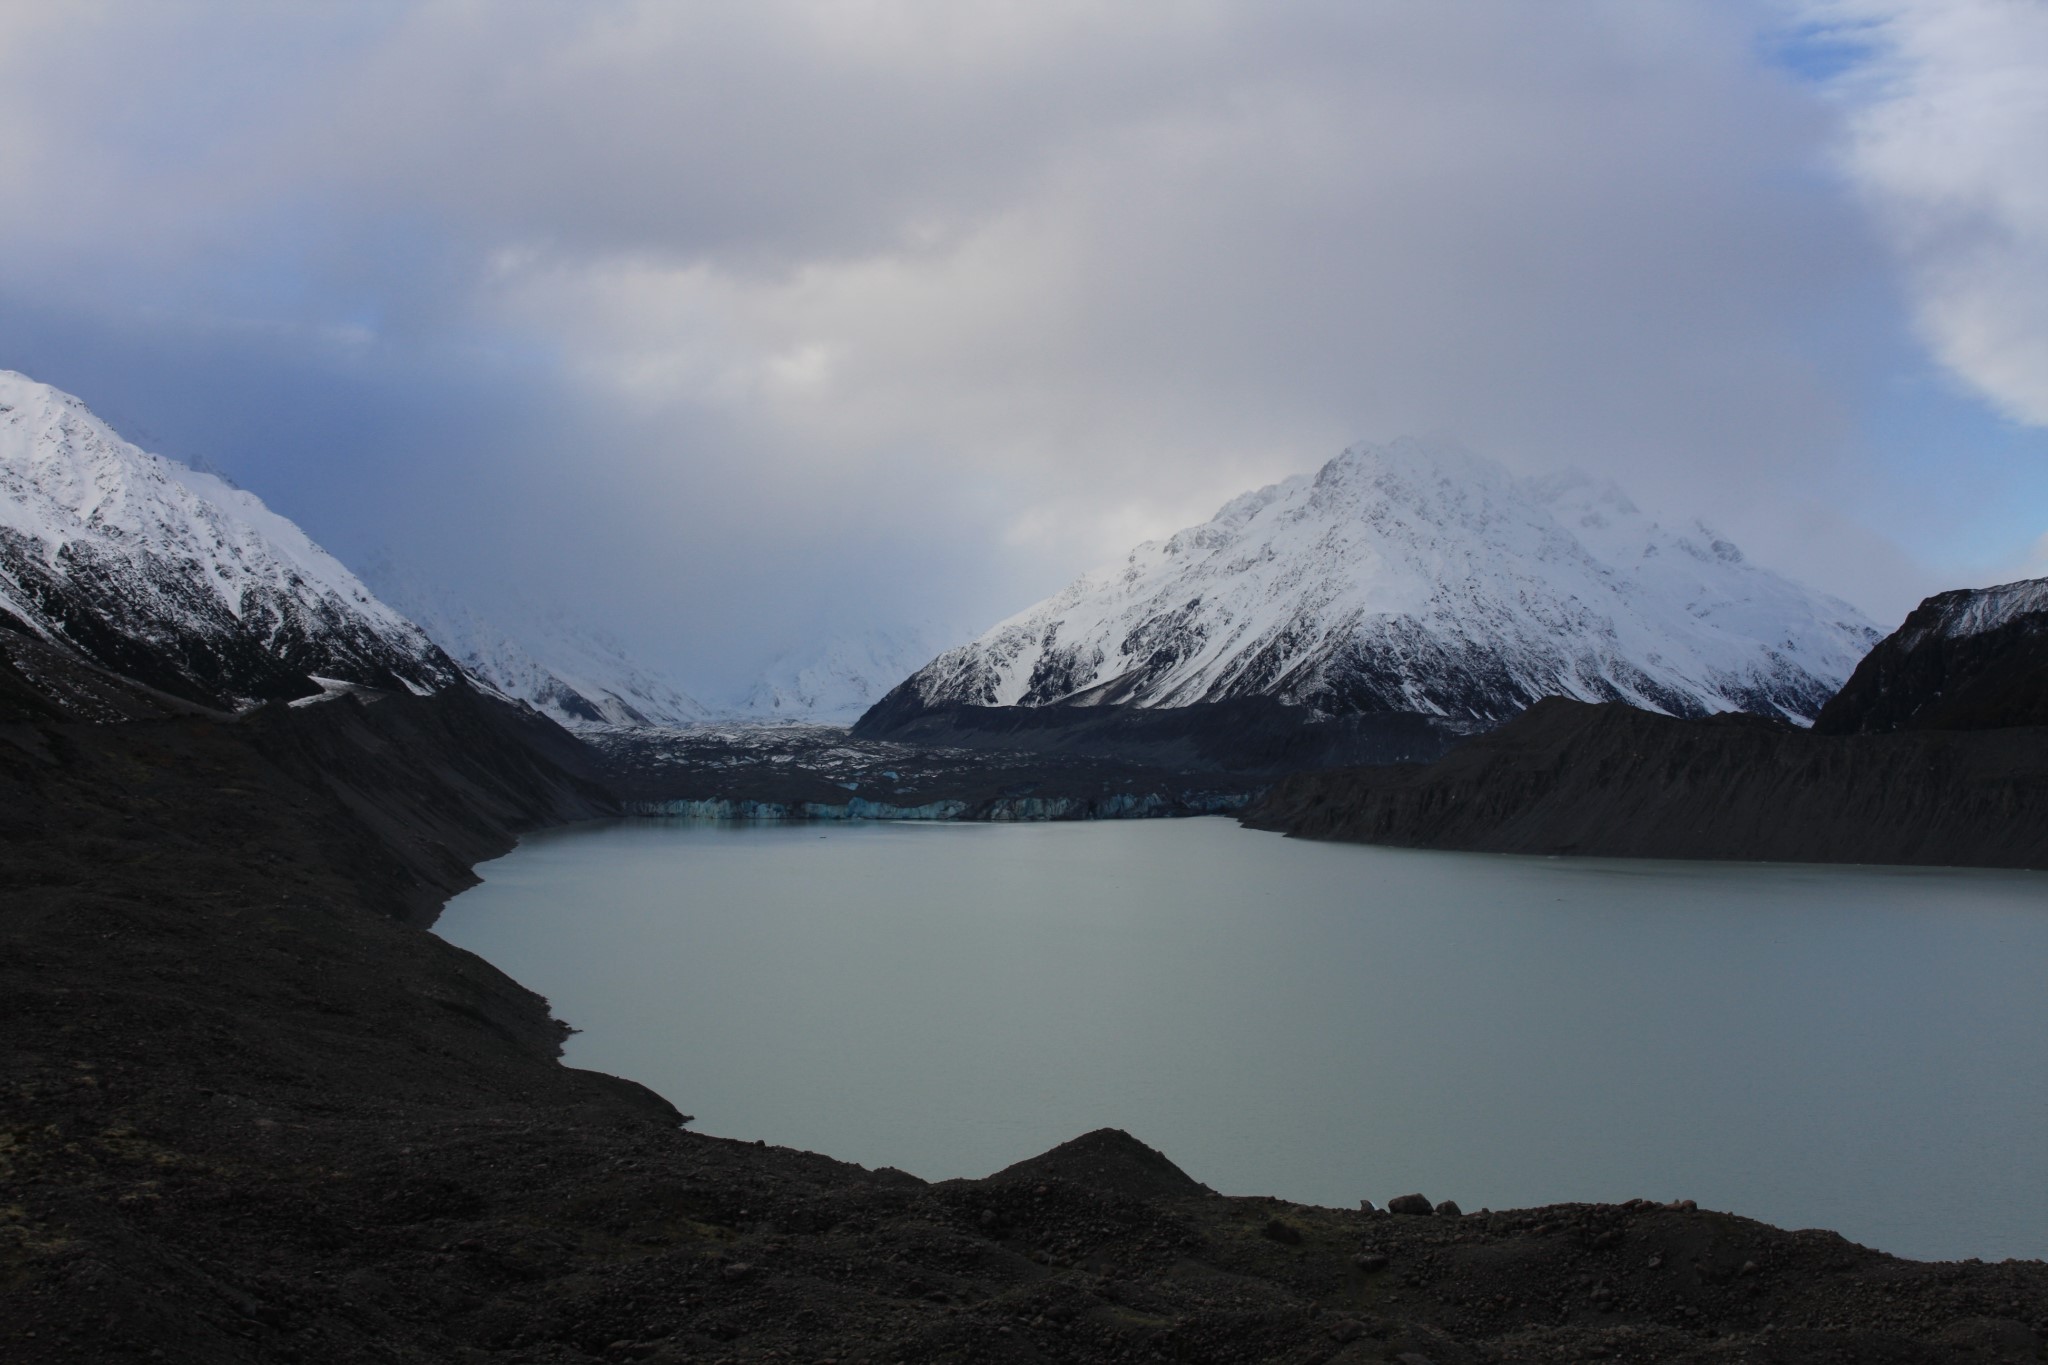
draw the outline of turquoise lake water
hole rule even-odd
[[[1689,1198],[1789,1227],[1822,1226],[1883,1250],[1924,1258],[2048,1256],[2048,874],[1554,859],[1434,853],[1293,841],[1210,818],[1014,826],[908,824],[732,825],[650,820],[577,827],[531,837],[449,906],[436,931],[539,991],[578,1029],[566,1060],[635,1078],[667,1096],[709,1133],[788,1145],[933,1178],[983,1175],[1099,1126],[1126,1128],[1217,1190],[1344,1206],[1415,1190],[1477,1210],[1564,1201]]]

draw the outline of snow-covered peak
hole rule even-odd
[[[1575,469],[1521,480],[1521,486],[1530,499],[1548,508],[1561,523],[1590,545],[1612,544],[1635,537],[1650,524],[1636,505],[1614,481],[1597,479],[1581,470]]]
[[[221,479],[141,449],[119,437],[78,399],[13,371],[0,371],[0,606],[34,633],[66,643],[117,670],[197,700],[226,705],[312,694],[314,673],[374,686],[431,690],[454,680],[456,670],[422,634],[288,519]]]
[[[406,629],[406,619],[376,599],[358,579],[288,519],[270,510],[257,496],[208,473],[141,449],[119,437],[77,398],[13,371],[0,372],[0,524],[42,544],[45,561],[54,564],[67,544],[86,538],[188,555],[212,565],[211,582],[224,609],[239,617],[244,605],[242,590],[253,581],[280,585],[293,580],[305,588],[340,599],[365,618],[392,630]]]
[[[1409,439],[1351,447],[1311,476],[1293,478],[1231,500],[1211,521],[1137,548],[1121,564],[1097,571],[927,665],[899,689],[917,704],[1021,705],[1115,703],[1169,707],[1259,694],[1332,711],[1415,711],[1462,725],[1494,723],[1545,694],[1622,701],[1681,714],[1745,708],[1807,721],[1877,636],[1857,611],[1750,563],[1730,541],[1697,522],[1670,531],[1644,514],[1618,487],[1578,475],[1519,481],[1500,465],[1446,442]]]
[[[385,597],[398,605],[474,678],[505,695],[525,701],[568,727],[684,727],[711,719],[715,713],[649,666],[635,660],[622,642],[560,608],[500,608],[487,616],[383,558],[369,565],[368,574]]]
[[[897,626],[835,637],[820,645],[789,651],[772,662],[739,702],[738,714],[752,720],[833,724],[849,724],[905,676],[931,657],[939,643],[936,630],[925,626]]]

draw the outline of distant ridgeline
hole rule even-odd
[[[1247,824],[1312,837],[1428,847],[1553,854],[2048,867],[2048,579],[1930,597],[1869,654],[1807,732],[1746,715],[1672,719],[1621,706],[1550,700],[1429,765],[1303,773],[1282,780],[1246,815]]]
[[[1528,481],[1454,447],[1407,441],[1349,449],[1317,472],[1242,495],[1204,524],[1135,548],[1122,564],[1090,575],[919,669],[859,719],[855,735],[921,742],[1121,753],[1157,763],[1277,772],[1317,765],[1426,760],[1552,696],[1623,703],[1678,717],[1739,711],[1810,724],[1879,634],[1855,609],[1749,562],[1734,545],[1699,523],[1670,531],[1643,515],[1618,489],[1575,477]]]

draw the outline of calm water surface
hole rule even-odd
[[[713,1133],[805,1148],[936,1178],[983,1175],[1095,1127],[1125,1127],[1219,1190],[1343,1206],[1418,1189],[1469,1208],[1684,1196],[1790,1227],[1821,1226],[1904,1256],[1952,1258],[2048,1255],[2048,876],[2020,873],[1537,859],[1308,844],[1205,819],[1018,826],[891,824],[753,826],[636,820],[533,836],[450,906],[437,931],[543,993],[578,1028],[567,1060],[648,1083]]]

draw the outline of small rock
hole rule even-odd
[[[1347,1319],[1339,1319],[1328,1327],[1327,1331],[1330,1338],[1340,1344],[1347,1344],[1364,1334],[1363,1326],[1355,1320]]]
[[[1359,1204],[1361,1213],[1372,1214],[1379,1212],[1374,1202],[1369,1199],[1360,1199]]]
[[[1459,1205],[1453,1200],[1445,1200],[1435,1206],[1434,1212],[1436,1216],[1453,1218],[1462,1217],[1462,1211]]]
[[[1385,1269],[1389,1263],[1388,1256],[1374,1252],[1359,1252],[1352,1257],[1352,1263],[1360,1270],[1370,1273]]]
[[[740,1262],[727,1265],[722,1269],[721,1274],[724,1279],[730,1282],[735,1282],[743,1280],[751,1276],[755,1272],[755,1267],[749,1263]]]
[[[1399,1196],[1389,1200],[1387,1206],[1389,1212],[1401,1215],[1426,1216],[1434,1212],[1434,1206],[1424,1195],[1416,1193]]]
[[[1746,1260],[1739,1269],[1738,1275],[1746,1277],[1757,1273],[1760,1269],[1758,1263],[1753,1260]]]
[[[1273,1241],[1288,1245],[1299,1245],[1303,1239],[1301,1231],[1290,1223],[1276,1217],[1267,1221],[1262,1230],[1264,1236]]]

